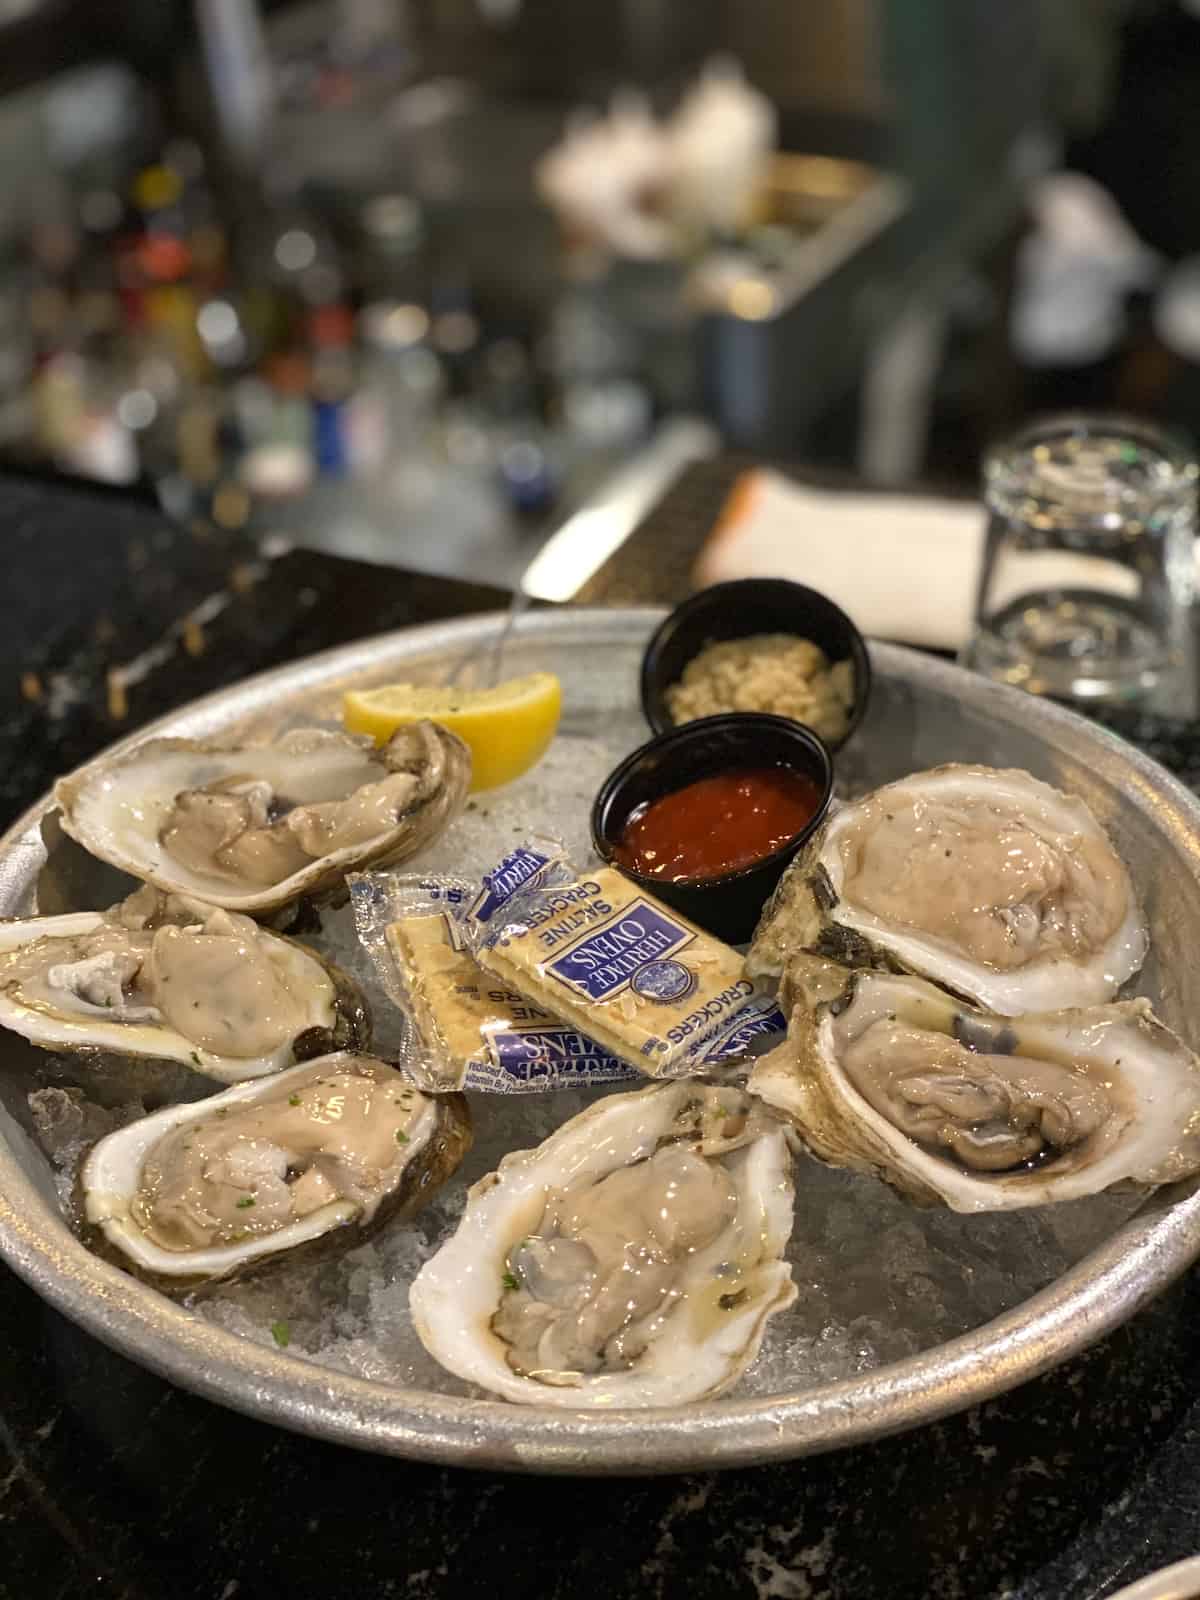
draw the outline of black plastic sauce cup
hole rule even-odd
[[[691,596],[668,615],[652,636],[643,657],[641,672],[641,701],[648,723],[660,734],[675,726],[667,706],[666,690],[680,680],[688,663],[710,644],[761,634],[782,633],[809,640],[820,647],[832,664],[850,658],[854,668],[855,695],[845,735],[829,744],[835,750],[848,740],[865,714],[871,687],[871,668],[866,644],[857,627],[833,601],[817,591],[784,579],[745,579],[714,585]]]
[[[794,856],[820,825],[829,807],[834,779],[832,757],[824,744],[810,729],[788,719],[760,713],[729,713],[690,722],[652,739],[625,759],[606,779],[594,802],[591,821],[593,842],[598,855],[650,893],[730,944],[749,941],[765,902]],[[779,848],[746,866],[718,876],[672,881],[641,873],[615,860],[615,850],[635,812],[648,803],[699,780],[732,770],[780,766],[808,777],[818,786],[818,807],[803,828]]]

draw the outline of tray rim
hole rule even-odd
[[[994,1397],[1053,1368],[1119,1326],[1200,1256],[1200,1178],[1162,1190],[1094,1250],[1046,1288],[972,1332],[857,1377],[768,1397],[719,1400],[655,1411],[577,1412],[447,1396],[362,1379],[253,1343],[190,1314],[92,1253],[57,1219],[0,1135],[0,1257],[48,1303],[115,1350],[182,1388],[277,1426],[368,1451],[423,1461],[493,1470],[590,1475],[663,1473],[761,1464],[856,1444],[921,1425]],[[94,760],[208,716],[260,712],[279,690],[295,695],[389,659],[484,641],[507,621],[508,612],[492,612],[383,633],[277,667],[188,703],[116,742]],[[1058,735],[1079,755],[1103,755],[1130,768],[1154,803],[1172,807],[1190,827],[1192,853],[1200,875],[1200,800],[1136,747],[1076,714],[906,648],[870,642],[875,670],[958,692],[986,714],[991,707]],[[660,607],[564,608],[526,613],[516,624],[521,636],[559,630],[568,609],[603,633],[648,632],[666,612]],[[39,824],[52,802],[46,794],[0,837],[0,894],[27,880],[41,851]]]

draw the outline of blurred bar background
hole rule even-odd
[[[0,464],[126,484],[179,518],[481,580],[514,584],[548,536],[597,503],[630,526],[685,462],[725,447],[891,486],[919,482],[973,489],[986,441],[1036,408],[1115,405],[1188,425],[1200,408],[1200,15],[1177,0],[582,0],[122,0],[0,0]]]

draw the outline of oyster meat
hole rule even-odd
[[[339,1052],[289,1069],[266,1081],[242,1084],[203,1101],[165,1109],[105,1136],[90,1152],[80,1172],[84,1212],[125,1266],[169,1292],[184,1292],[206,1282],[237,1276],[335,1233],[348,1249],[370,1228],[417,1209],[460,1162],[471,1144],[468,1112],[462,1096],[426,1096],[392,1067],[371,1057]]]
[[[266,1075],[336,1048],[366,1048],[370,1026],[363,996],[346,975],[303,945],[263,929],[248,917],[165,895],[149,885],[106,913],[78,913],[0,923],[0,1023],[42,1048],[58,1051],[91,1051],[175,1061],[225,1083]]]
[[[677,1405],[718,1393],[735,1380],[755,1357],[769,1316],[790,1304],[797,1293],[783,1255],[792,1226],[790,1156],[784,1127],[739,1089],[681,1080],[603,1099],[567,1123],[536,1149],[507,1155],[497,1171],[473,1186],[457,1233],[424,1266],[409,1291],[414,1326],[429,1352],[454,1374],[514,1401],[574,1409]]]
[[[856,965],[891,965],[932,979],[994,1011],[1009,1015],[1104,1002],[1141,967],[1148,946],[1145,927],[1127,870],[1087,805],[1020,771],[950,764],[894,782],[836,813],[813,845],[793,864],[759,923],[747,963],[752,975],[782,975],[793,953],[812,949]]]
[[[922,979],[861,970],[850,976],[845,997],[812,1011],[797,1005],[787,1041],[755,1063],[747,1088],[793,1121],[811,1152],[828,1163],[875,1173],[923,1204],[942,1202],[960,1212],[999,1210],[1069,1200],[1127,1183],[1151,1188],[1200,1171],[1200,1060],[1153,1015],[1145,999],[1005,1019],[966,1007]]]
[[[281,910],[302,897],[319,897],[337,891],[349,870],[404,860],[433,839],[460,812],[470,783],[471,754],[459,737],[434,723],[420,722],[400,728],[380,750],[356,737],[316,728],[291,731],[271,745],[236,747],[179,739],[151,739],[111,761],[96,761],[54,787],[64,830],[94,855],[169,892],[259,916]]]

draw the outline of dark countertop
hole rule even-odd
[[[982,1409],[871,1447],[761,1470],[649,1480],[533,1480],[408,1465],[294,1437],[189,1396],[105,1349],[47,1307],[0,1267],[0,1597],[66,1600],[89,1594],[143,1600],[326,1600],[473,1595],[504,1597],[744,1596],[749,1600],[919,1600],[1092,1600],[1200,1547],[1200,1278],[1193,1272],[1115,1335],[1073,1363]],[[10,549],[0,773],[0,801],[7,821],[58,772],[149,717],[257,669],[364,633],[504,601],[495,591],[299,553],[262,561],[248,547],[166,528],[152,512],[110,498],[0,482],[0,510]],[[200,632],[174,625],[199,606]]]

